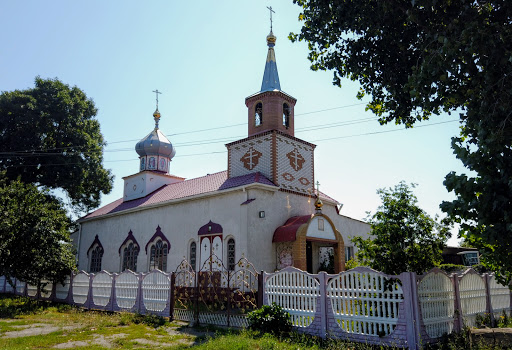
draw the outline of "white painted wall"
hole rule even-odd
[[[275,271],[277,263],[276,249],[272,242],[274,231],[292,216],[307,215],[314,213],[314,199],[290,193],[259,188],[239,189],[231,191],[220,192],[216,195],[199,199],[181,201],[154,208],[116,215],[106,218],[98,218],[83,222],[79,256],[79,269],[87,270],[88,264],[87,252],[97,234],[105,250],[101,268],[112,272],[121,271],[121,257],[117,251],[131,229],[141,248],[138,258],[137,271],[147,271],[149,258],[144,248],[159,226],[171,245],[168,257],[168,272],[174,271],[184,258],[189,259],[189,243],[196,240],[198,254],[200,249],[198,231],[200,227],[212,221],[223,226],[222,258],[227,266],[227,240],[230,236],[235,239],[236,249],[236,262],[244,255],[255,266],[256,270]],[[346,245],[350,245],[349,236],[365,236],[370,229],[366,223],[336,214],[335,206],[324,202],[323,213],[329,217],[343,237]],[[329,223],[325,221],[324,234],[333,234]],[[245,200],[255,198],[255,200],[247,204],[241,205]],[[259,211],[265,211],[265,218],[259,218]],[[319,227],[316,223],[309,226],[313,229]],[[200,260],[197,255],[198,266]]]

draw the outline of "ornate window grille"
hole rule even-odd
[[[132,271],[136,271],[137,267],[137,258],[139,251],[137,246],[132,243],[134,242],[131,242],[124,248],[123,253],[123,262],[122,271],[128,269]]]
[[[167,243],[159,239],[155,244],[151,246],[150,257],[150,269],[158,269],[162,271],[166,271],[167,267],[167,263],[168,247]]]
[[[93,273],[101,271],[101,266],[103,253],[103,249],[101,246],[97,245],[92,249],[91,253],[90,272]]]

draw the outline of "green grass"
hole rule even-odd
[[[212,327],[196,327],[192,329],[183,324],[173,323],[161,317],[140,315],[128,313],[113,313],[85,310],[67,305],[40,301],[34,301],[27,298],[0,296],[0,349],[49,349],[59,344],[72,342],[74,349],[106,349],[108,344],[112,348],[133,349],[137,348],[152,349],[184,349],[192,346],[194,349],[233,350],[255,349],[260,350],[286,350],[291,349],[317,350],[322,349],[363,350],[392,349],[383,347],[313,337],[292,332],[278,337],[248,330],[238,331]],[[460,349],[483,350],[499,350],[476,344],[470,346],[467,334],[449,336],[441,344],[427,347],[428,350],[456,350]],[[4,338],[5,333],[19,331],[24,327],[30,327],[41,323],[45,328],[53,331],[47,334],[36,335],[13,338]],[[107,345],[101,342],[109,341]]]

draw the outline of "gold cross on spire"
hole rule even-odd
[[[157,89],[151,92],[157,93],[156,94],[156,108],[158,111],[158,95],[161,94],[163,94],[157,90],[159,89]]]
[[[318,195],[320,193],[319,189],[320,185],[319,181],[316,182],[317,190]]]
[[[270,5],[270,7],[267,6],[267,10],[268,8],[270,12],[270,17],[271,31],[272,33],[272,13],[276,13],[275,12]]]

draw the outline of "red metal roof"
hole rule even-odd
[[[84,216],[81,220],[93,218],[130,209],[142,207],[151,205],[175,199],[179,199],[201,194],[225,190],[231,188],[257,183],[278,187],[259,172],[231,178],[227,179],[227,170],[222,172],[211,174],[205,176],[163,186],[145,197],[129,201],[125,201],[121,198]]]
[[[297,216],[289,218],[285,223],[285,224],[277,228],[274,233],[272,242],[286,242],[295,241],[296,237],[296,233],[300,226],[307,223],[311,219],[312,215],[307,215],[303,216]]]

